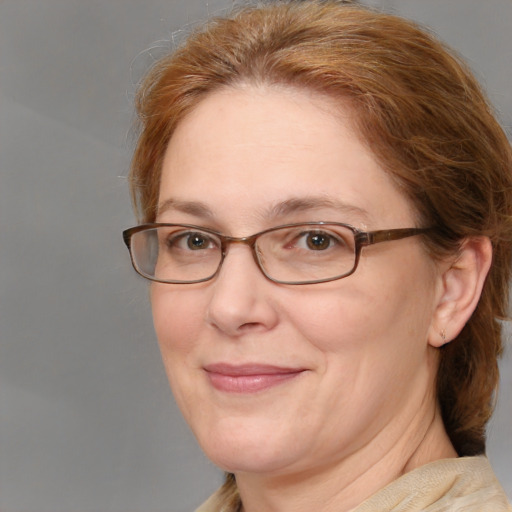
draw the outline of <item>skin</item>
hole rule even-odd
[[[457,289],[448,285],[467,273],[462,267],[433,262],[423,247],[419,236],[363,248],[359,267],[351,277],[327,283],[301,286],[280,285],[267,280],[256,266],[248,246],[232,244],[220,273],[210,282],[188,285],[152,284],[151,295],[154,323],[168,377],[178,404],[205,453],[221,468],[235,473],[245,511],[349,510],[403,473],[436,459],[456,456],[437,411],[434,386],[442,328],[450,339],[456,335],[447,324]],[[365,230],[417,227],[414,210],[352,130],[349,108],[341,110],[328,99],[299,90],[248,86],[211,93],[180,123],[169,144],[163,165],[157,222],[195,223],[235,237],[247,236],[270,227],[291,222],[322,221],[344,222]],[[256,392],[227,392],[214,387],[205,367],[219,363],[234,365],[263,364],[302,370],[298,375]],[[481,261],[469,253],[468,260]]]

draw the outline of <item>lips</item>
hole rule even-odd
[[[254,393],[272,388],[285,383],[300,376],[305,370],[302,368],[278,367],[278,366],[255,364],[234,365],[223,363],[219,363],[205,366],[204,369],[211,384],[217,390],[229,393]]]

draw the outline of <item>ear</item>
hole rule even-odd
[[[481,295],[482,289],[492,261],[492,246],[488,237],[472,237],[464,241],[459,252],[454,260],[450,260],[444,263],[444,268],[440,277],[438,297],[437,303],[429,333],[428,341],[431,346],[439,347],[452,340],[460,333],[476,308]]]

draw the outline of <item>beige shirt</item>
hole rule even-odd
[[[402,476],[369,498],[351,512],[512,512],[512,509],[503,490],[495,476],[486,457],[479,456],[439,460],[416,469]],[[236,492],[225,497],[218,491],[207,500],[196,512],[238,512],[239,502]]]

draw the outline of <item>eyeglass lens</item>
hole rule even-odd
[[[255,258],[266,276],[276,281],[292,283],[297,282],[325,280],[343,276],[351,272],[355,264],[355,246],[354,233],[349,227],[325,224],[312,225],[310,224],[272,229],[258,235],[254,248]],[[203,230],[182,226],[161,226],[146,229],[133,234],[131,240],[131,249],[134,265],[138,272],[150,279],[165,282],[196,282],[208,279],[216,273],[223,260],[223,250],[225,245],[221,236]],[[229,245],[230,239],[226,238]]]

